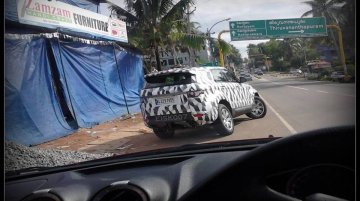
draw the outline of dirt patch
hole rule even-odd
[[[143,119],[140,113],[138,113],[126,119],[121,119],[121,118],[106,122],[88,129],[86,128],[80,128],[75,132],[67,136],[51,141],[41,144],[35,146],[35,147],[46,148],[53,148],[65,150],[71,150],[76,151],[85,149],[92,145],[107,145],[107,141],[112,141],[115,139],[123,138],[136,135],[140,135],[152,133],[152,130],[146,127],[143,121]]]
[[[180,146],[186,144],[194,144],[206,142],[212,140],[221,139],[221,137],[215,132],[206,128],[188,129],[176,131],[176,136],[171,139],[164,140],[157,137],[150,128],[146,127],[143,121],[141,114],[135,114],[132,118],[126,119],[117,119],[97,125],[90,129],[85,129],[83,128],[67,136],[48,142],[36,146],[36,147],[47,148],[52,148],[65,150],[78,151],[96,154],[105,153],[111,153],[119,155],[145,151],[164,148]]]

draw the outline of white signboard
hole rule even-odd
[[[126,26],[125,22],[102,15],[74,6],[54,0],[49,1],[47,0],[17,0],[17,10],[20,23],[51,28],[58,28],[63,27],[74,31],[87,33],[112,40],[115,40],[123,42],[128,42]]]

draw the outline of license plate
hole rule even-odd
[[[155,120],[158,121],[179,121],[186,120],[188,115],[189,114],[173,114],[171,115],[167,115],[155,116]]]
[[[154,98],[154,103],[156,106],[165,105],[176,105],[180,104],[180,100],[178,96],[166,96],[168,97]]]

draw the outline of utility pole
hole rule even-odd
[[[224,67],[224,60],[222,50],[220,46],[219,49],[219,62],[220,66]],[[230,32],[230,30],[225,30],[221,31],[218,35],[218,41],[222,40],[221,39],[221,35],[224,33]]]
[[[209,30],[207,27],[206,35],[209,40],[210,46],[211,46],[211,40],[210,41],[211,37],[211,31],[214,26],[220,23],[226,21],[228,21],[232,18],[227,18],[222,20],[221,20],[213,24],[210,28]],[[211,47],[210,56],[211,57],[211,61],[214,65],[215,59],[215,57],[213,57],[212,52],[213,52],[213,48]]]
[[[346,80],[350,79],[349,78],[347,70],[347,68],[345,60],[345,56],[343,47],[342,34],[340,27],[336,25],[327,25],[327,28],[335,29],[336,30],[338,35],[338,39],[340,51],[340,61],[344,69],[345,79]]]
[[[263,49],[262,47],[259,47],[260,52],[263,56],[265,60],[265,66],[268,72],[269,72],[269,68],[267,60],[267,55],[264,54]]]

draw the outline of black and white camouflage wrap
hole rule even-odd
[[[182,72],[187,72],[193,74],[192,79],[194,83],[188,84],[143,89],[140,96],[142,97],[141,109],[144,120],[150,116],[155,116],[171,114],[191,113],[192,115],[197,114],[205,114],[201,117],[196,117],[192,116],[195,122],[199,125],[211,124],[218,118],[218,106],[220,101],[224,100],[228,102],[232,109],[237,108],[243,108],[252,106],[256,90],[248,84],[231,82],[215,82],[212,78],[208,76],[210,71],[208,68],[195,67],[193,68],[189,68],[173,69],[154,73],[146,75],[145,78],[147,77]],[[154,103],[154,98],[165,97],[168,96],[178,96],[181,102],[179,104],[163,106],[156,106]],[[188,91],[203,91],[204,93],[197,97],[193,98],[188,98]]]

